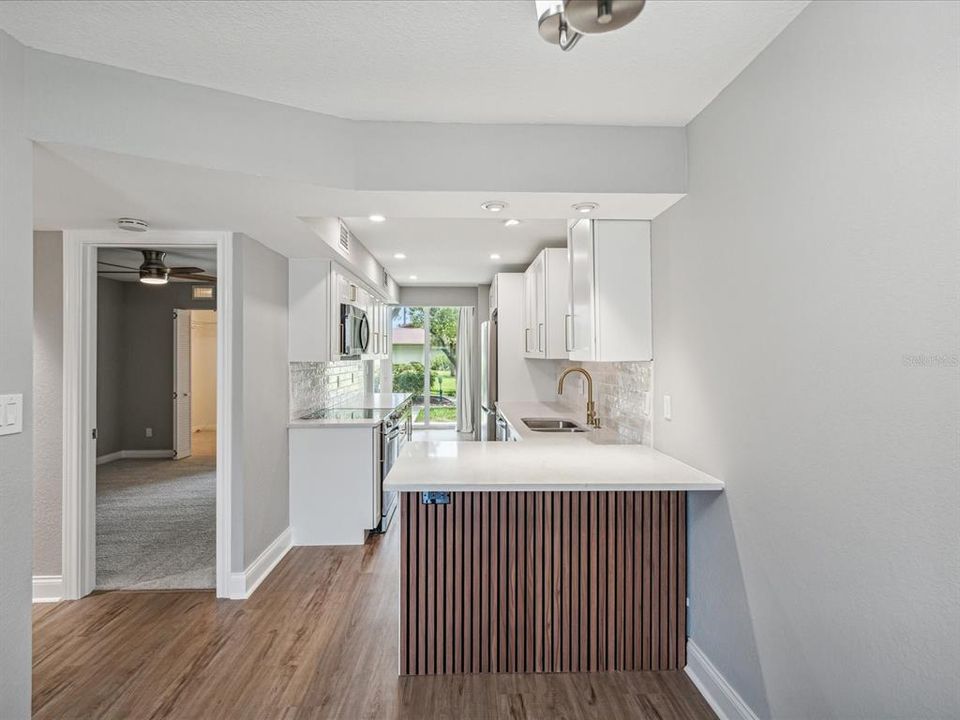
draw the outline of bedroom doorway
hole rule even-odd
[[[107,231],[64,231],[64,307],[73,310],[64,314],[64,390],[63,583],[65,600],[80,598],[96,589],[215,589],[218,597],[230,597],[231,489],[230,485],[231,419],[230,387],[232,376],[232,233],[157,231],[142,236]],[[177,370],[177,310],[189,320],[184,348],[211,346],[214,352],[196,364],[213,370],[204,384]],[[205,421],[193,410],[176,422],[176,382],[210,389],[202,408],[215,408]],[[186,431],[185,443],[176,438],[182,424]],[[186,391],[193,405],[194,390]]]

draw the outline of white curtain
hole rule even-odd
[[[456,380],[457,404],[457,433],[472,433],[474,429],[474,410],[475,406],[473,380],[475,372],[476,363],[474,343],[475,334],[474,307],[461,307],[459,313],[459,320],[457,338],[457,357]]]

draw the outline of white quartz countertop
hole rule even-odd
[[[382,411],[373,413],[373,417],[367,418],[319,418],[311,419],[293,418],[288,424],[288,428],[328,428],[373,427],[379,425],[388,414],[402,405],[412,397],[412,393],[367,393],[353,401],[345,403],[342,407],[352,409]]]
[[[584,433],[534,433],[523,425],[522,418],[564,417],[583,423],[583,418],[560,403],[499,403],[498,408],[521,439],[516,442],[415,442],[406,445],[385,481],[385,489],[397,491],[626,491],[722,491],[723,482],[672,457],[644,445],[621,443],[611,431]]]

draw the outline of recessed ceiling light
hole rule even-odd
[[[489,256],[491,260],[498,260],[501,258],[500,254],[494,253]]]
[[[504,223],[503,223],[505,227],[512,227],[520,224],[520,220],[516,219],[509,219],[504,221]]]
[[[377,223],[381,223],[385,221],[386,217],[380,214],[372,214],[367,218],[372,222]]]
[[[589,213],[599,208],[599,204],[592,202],[581,202],[572,205],[571,207],[576,211],[583,214]]]
[[[409,278],[411,280],[417,280],[417,275],[410,275]]]
[[[406,255],[402,252],[398,252],[393,255],[394,259],[396,259],[401,260],[406,259]]]
[[[508,207],[507,203],[503,201],[495,201],[488,201],[481,204],[481,208],[490,212],[498,213],[504,210]]]

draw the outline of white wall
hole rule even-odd
[[[232,531],[242,538],[243,546],[239,556],[244,564],[238,567],[234,558],[234,571],[243,570],[289,526],[288,457],[287,426],[289,418],[287,341],[288,325],[287,313],[288,293],[287,259],[244,235],[234,234],[234,243],[238,258],[237,277],[242,288],[242,300],[237,313],[240,319],[242,405],[234,421],[240,433],[233,439],[241,454],[240,463],[233,466],[243,480],[243,522]]]
[[[960,218],[960,75],[957,58],[960,4],[813,2],[689,127],[689,196],[654,221],[655,446],[727,481],[723,495],[691,494],[689,522],[690,636],[761,718],[960,718],[960,552],[960,461],[958,457]],[[671,394],[673,419],[666,423],[661,415],[663,394]]]
[[[193,430],[212,430],[216,428],[217,339],[216,312],[211,310],[192,310],[191,315],[191,424]]]
[[[24,128],[24,48],[0,30],[0,340],[0,393],[23,393],[23,433],[0,437],[0,617],[0,719],[21,720],[30,716],[31,700],[31,609],[33,424],[34,414],[32,390],[33,368],[33,282],[32,193],[32,149]]]

